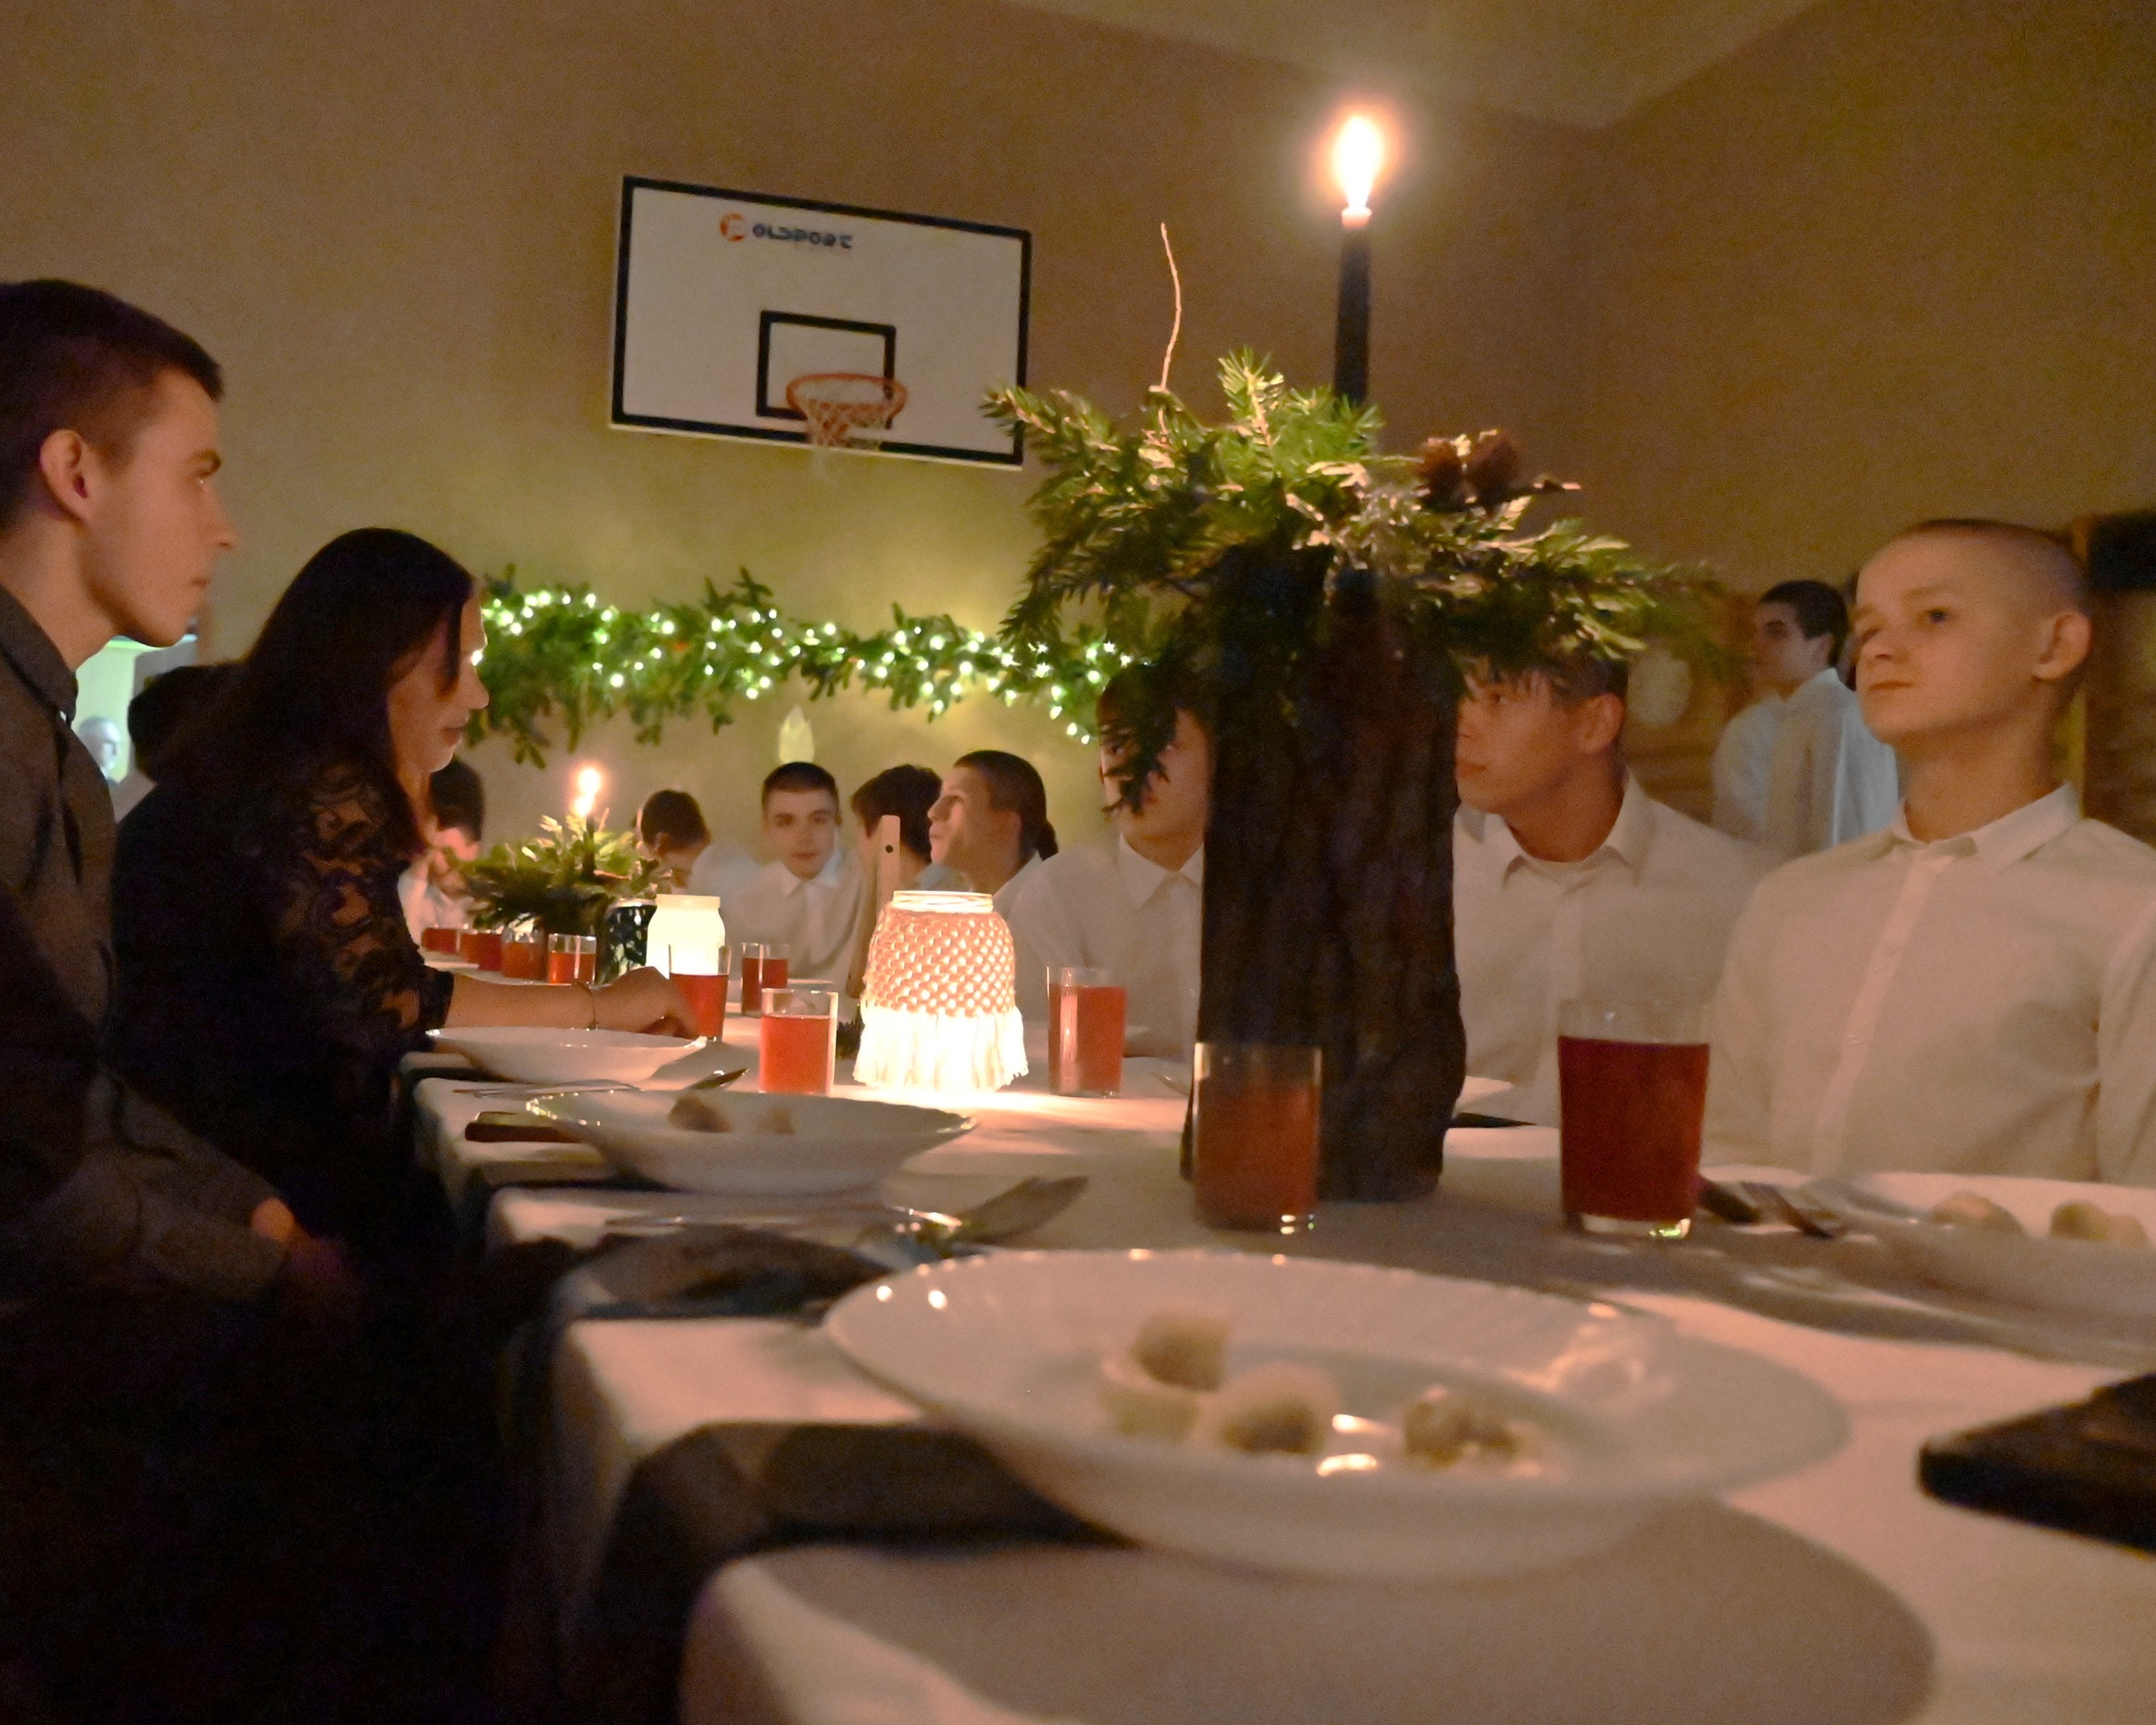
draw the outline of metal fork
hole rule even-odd
[[[1777,1216],[1804,1235],[1826,1240],[1840,1240],[1851,1230],[1849,1224],[1828,1212],[1800,1202],[1784,1188],[1769,1182],[1744,1181],[1737,1183],[1743,1194],[1763,1212]]]

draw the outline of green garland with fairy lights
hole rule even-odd
[[[788,677],[799,679],[814,699],[851,688],[886,695],[893,710],[927,706],[932,719],[969,696],[1044,702],[1074,741],[1092,742],[1093,697],[1134,653],[1095,627],[1016,640],[967,628],[947,615],[913,616],[894,605],[892,626],[873,634],[783,614],[770,590],[744,570],[723,590],[707,580],[701,599],[657,604],[640,613],[603,603],[585,585],[519,586],[513,567],[488,581],[481,600],[489,640],[480,665],[491,705],[473,718],[473,741],[494,734],[509,739],[517,760],[543,766],[558,723],[562,745],[573,749],[591,725],[624,713],[634,721],[639,742],[659,742],[667,722],[701,715],[716,732],[735,718],[735,704],[772,696]]]

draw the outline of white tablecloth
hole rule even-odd
[[[2156,1360],[2156,1346],[1948,1301],[1907,1283],[1864,1241],[1824,1243],[1717,1229],[1678,1250],[1615,1246],[1570,1237],[1556,1225],[1553,1133],[1527,1130],[1455,1133],[1440,1194],[1419,1204],[1330,1208],[1295,1250],[1545,1286],[1610,1291],[1697,1335],[1753,1350],[1812,1376],[1849,1410],[1854,1437],[1840,1454],[1802,1473],[1671,1517],[1623,1549],[1573,1569],[1495,1584],[1386,1589],[1244,1575],[1146,1552],[1021,1548],[982,1554],[815,1547],[734,1563],[711,1580],[696,1607],[684,1675],[685,1719],[817,1725],[1066,1719],[1091,1722],[1542,1721],[2118,1721],[2156,1719],[2156,1563],[2116,1548],[1937,1504],[1916,1490],[1915,1454],[1924,1438],[2066,1400]],[[555,1558],[570,1604],[590,1575],[615,1502],[637,1460],[699,1425],[729,1420],[906,1420],[912,1410],[858,1375],[817,1332],[781,1322],[588,1322],[570,1331],[557,1358]],[[1063,1247],[1226,1244],[1196,1224],[1174,1163],[1183,1098],[1142,1070],[1125,1099],[1081,1103],[1020,1092],[978,1099],[979,1132],[919,1160],[891,1183],[891,1194],[946,1209],[1041,1166],[1095,1176],[1086,1198],[1030,1243]],[[677,1194],[504,1193],[493,1206],[496,1238],[593,1237],[612,1215],[693,1209]],[[482,1158],[533,1158],[531,1146],[470,1146],[460,1127],[479,1107],[506,1106],[435,1082],[422,1089],[423,1135],[451,1183]],[[593,1159],[574,1150],[537,1158],[561,1170]]]

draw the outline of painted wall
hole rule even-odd
[[[238,652],[306,554],[341,529],[379,521],[427,534],[479,570],[590,580],[609,602],[635,605],[749,567],[798,614],[871,624],[896,601],[991,627],[1013,598],[1031,544],[1023,475],[890,459],[838,459],[819,473],[799,450],[612,431],[606,424],[613,232],[620,176],[632,172],[1019,225],[1036,235],[1032,377],[1127,410],[1158,372],[1171,308],[1156,225],[1170,223],[1187,288],[1178,385],[1208,400],[1210,359],[1247,344],[1312,382],[1329,375],[1336,223],[1311,167],[1338,94],[1287,69],[981,0],[793,0],[786,6],[659,0],[369,0],[315,8],[276,0],[115,0],[70,12],[10,7],[0,25],[0,157],[10,164],[0,275],[69,275],[138,299],[200,336],[228,367],[228,497],[248,538],[217,589],[213,647]],[[1553,461],[1568,351],[1558,325],[1577,133],[1473,113],[1408,127],[1414,158],[1390,187],[1381,225],[1373,385],[1407,435],[1510,423]],[[1035,758],[1066,836],[1093,819],[1091,757],[1030,709],[964,706],[935,725],[848,696],[811,708],[823,759],[846,784],[902,758],[941,766],[967,748],[997,743]],[[611,727],[583,752],[609,769],[617,819],[665,783],[696,791],[721,830],[747,839],[786,699],[758,702],[718,739],[685,726],[654,750]],[[479,752],[501,834],[564,803],[568,758],[535,773],[491,744]]]
[[[1668,555],[1705,559],[1748,590],[1794,575],[1840,580],[1898,526],[1929,515],[1993,514],[2046,525],[2156,501],[2156,7],[2135,0],[1827,0],[1594,139],[1584,241],[1593,310],[1576,435],[1599,519]]]

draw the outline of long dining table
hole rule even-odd
[[[881,1189],[886,1200],[950,1211],[1032,1173],[1086,1175],[1080,1201],[1018,1245],[1040,1250],[1207,1248],[1312,1255],[1529,1286],[1655,1313],[1684,1333],[1753,1352],[1810,1377],[1841,1404],[1851,1436],[1839,1452],[1799,1472],[1668,1514],[1620,1548],[1568,1568],[1491,1582],[1374,1584],[1247,1574],[1131,1546],[1047,1541],[957,1546],[820,1542],[761,1552],[718,1566],[695,1591],[681,1633],[677,1714],[692,1725],[998,1725],[1419,1721],[1789,1722],[1815,1725],[2156,1719],[2156,1561],[2126,1548],[1939,1503],[1918,1489],[1916,1456],[1925,1440],[2068,1401],[2156,1364],[2156,1337],[1953,1297],[1907,1278],[1874,1242],[1704,1223],[1683,1244],[1615,1244],[1568,1233],[1558,1217],[1555,1132],[1539,1127],[1454,1129],[1437,1193],[1412,1204],[1323,1206],[1311,1233],[1291,1240],[1216,1232],[1199,1223],[1177,1164],[1187,1081],[1167,1062],[1129,1060],[1118,1097],[1055,1097],[1034,1076],[997,1093],[937,1100],[974,1117],[973,1132],[908,1163]],[[859,1372],[815,1327],[785,1318],[611,1318],[566,1325],[551,1360],[544,1518],[554,1610],[566,1629],[586,1607],[621,1502],[640,1461],[701,1428],[819,1424],[901,1428],[921,1414]],[[736,1219],[758,1208],[687,1194],[609,1189],[606,1160],[588,1145],[472,1142],[465,1129],[480,1110],[515,1106],[451,1067],[413,1072],[419,1151],[493,1250],[551,1240],[580,1246],[655,1218]],[[733,1019],[725,1040],[755,1084],[755,1023]]]

